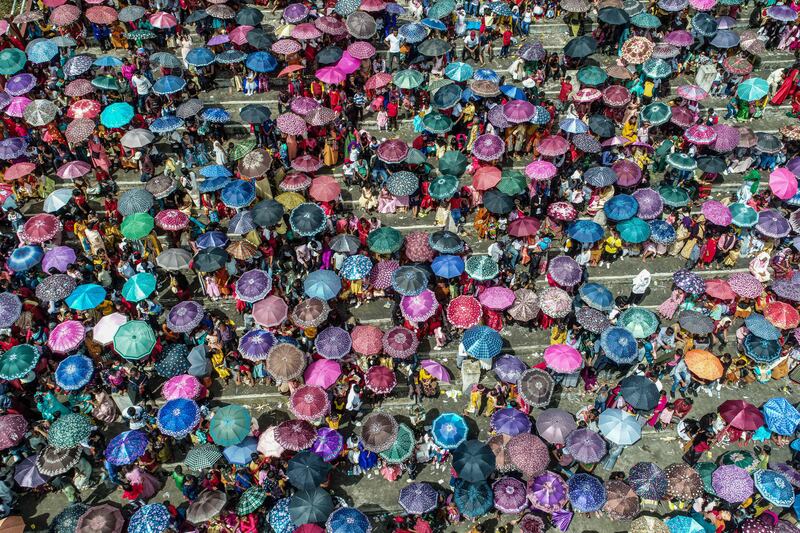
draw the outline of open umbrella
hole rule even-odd
[[[476,440],[468,440],[459,445],[453,452],[453,457],[452,464],[459,476],[459,478],[469,482],[479,482],[485,480],[494,472],[496,464],[495,460],[495,456],[491,449],[485,444]]]
[[[601,433],[611,442],[620,446],[625,446],[633,444],[641,438],[641,428],[638,423],[636,417],[624,411],[617,409],[606,409],[601,415],[598,424]]]
[[[421,515],[430,512],[436,508],[438,503],[438,492],[432,485],[422,482],[414,482],[401,489],[398,502],[403,509],[408,513],[414,515]]]
[[[509,455],[515,467],[527,477],[533,477],[543,473],[546,469],[549,463],[549,459],[547,445],[538,437],[529,433],[521,433],[512,437],[507,446]]]
[[[666,474],[659,466],[651,462],[639,462],[632,466],[629,471],[627,479],[627,483],[631,486],[637,495],[644,499],[653,500],[657,501],[663,499],[667,492],[668,482]]]
[[[373,412],[366,416],[362,424],[361,437],[364,447],[368,450],[376,453],[388,450],[396,438],[398,430],[398,425],[395,419],[391,415],[380,412]]]
[[[433,422],[431,431],[433,438],[437,445],[449,450],[455,449],[467,439],[468,428],[463,417],[454,413],[443,413],[436,418]]]
[[[586,473],[577,473],[568,480],[569,500],[576,511],[583,512],[592,512],[601,509],[606,502],[607,493],[603,482],[598,478]]]
[[[642,376],[628,376],[620,382],[620,393],[628,404],[636,410],[649,411],[655,408],[659,399],[659,391],[654,382]]]

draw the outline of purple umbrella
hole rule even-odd
[[[777,280],[771,285],[771,290],[780,298],[796,302],[800,302],[800,285],[794,283],[786,280]]]
[[[190,332],[200,324],[204,316],[204,308],[200,303],[191,300],[178,303],[169,312],[167,318],[167,325],[172,331],[180,333],[186,333]]]
[[[0,159],[7,160],[18,158],[24,154],[28,145],[24,138],[18,137],[11,138],[8,138],[0,141]]]
[[[15,323],[20,316],[22,308],[22,304],[18,296],[12,293],[4,292],[0,294],[0,327],[5,328],[9,327]]]
[[[553,280],[559,285],[563,287],[573,287],[579,283],[583,276],[582,268],[573,258],[561,255],[551,260],[548,267],[548,273]]]
[[[516,296],[514,292],[506,287],[498,286],[486,288],[480,295],[479,298],[480,303],[489,309],[498,310],[504,310],[512,306],[515,300]]]
[[[550,471],[547,471],[536,477],[529,483],[528,492],[528,498],[534,508],[551,513],[563,508],[568,500],[568,490],[566,482],[558,475]]]
[[[352,340],[350,334],[345,330],[339,327],[331,326],[320,332],[315,341],[315,350],[326,359],[334,360],[338,360],[349,354],[352,348]]]
[[[20,73],[9,78],[5,86],[5,92],[12,96],[20,96],[27,93],[35,87],[36,83],[36,77],[29,73]]]
[[[583,427],[572,432],[565,438],[565,448],[568,454],[580,462],[589,464],[598,462],[606,455],[607,449],[607,443],[599,434]]]
[[[494,504],[495,508],[504,513],[513,514],[521,512],[528,507],[526,484],[522,481],[518,479],[510,477],[502,477],[495,482],[492,486],[494,494]]]
[[[36,465],[38,454],[34,454],[26,458],[15,466],[14,480],[22,487],[27,488],[34,488],[43,485],[49,481],[50,477],[41,473]]]
[[[408,485],[400,490],[399,503],[408,514],[420,515],[432,511],[437,507],[438,499],[438,492],[433,486],[427,483],[417,482]]]
[[[242,356],[246,359],[253,361],[262,361],[266,359],[271,348],[276,344],[276,340],[274,336],[271,332],[264,330],[251,330],[241,337],[238,348]]]
[[[705,282],[699,275],[691,271],[682,269],[677,271],[673,275],[673,281],[676,287],[690,294],[698,295],[703,293],[705,289]]]
[[[492,428],[498,433],[513,436],[523,433],[530,433],[532,426],[531,420],[527,415],[516,409],[512,408],[505,408],[497,411],[491,416],[490,423]]]
[[[800,157],[795,157],[788,161],[786,166],[789,170],[797,176],[800,177]]]
[[[66,273],[68,267],[76,262],[77,257],[75,251],[71,248],[67,246],[57,246],[48,251],[44,256],[41,263],[43,271],[49,273],[52,268],[62,273]]]
[[[497,379],[506,383],[512,383],[516,384],[523,372],[529,367],[517,357],[509,354],[506,354],[494,360],[494,371]]]
[[[797,20],[797,12],[792,7],[785,5],[774,5],[766,9],[766,13],[767,17],[784,22],[791,22]]]
[[[305,5],[298,3],[294,3],[289,5],[284,9],[283,13],[283,17],[286,22],[291,24],[295,24],[301,21],[307,17],[309,13],[309,9]]]
[[[509,127],[511,124],[506,117],[504,113],[504,107],[500,105],[497,105],[488,112],[488,118],[490,123],[496,127],[502,129]]]
[[[627,482],[641,498],[658,501],[664,498],[667,492],[668,482],[666,474],[659,466],[651,462],[639,462],[632,466],[629,471]]]
[[[642,171],[640,167],[632,161],[622,159],[615,162],[611,167],[618,176],[617,185],[624,187],[631,187],[636,185],[642,180]]]
[[[758,217],[758,221],[755,227],[759,232],[768,237],[773,238],[781,238],[786,236],[790,233],[791,229],[790,225],[787,219],[782,216],[777,210],[771,209],[767,209],[759,212]]]
[[[572,414],[561,409],[551,408],[542,412],[536,420],[536,425],[537,431],[542,438],[552,444],[565,444],[567,436],[578,428]]]
[[[713,128],[716,133],[716,140],[710,145],[711,149],[719,153],[727,153],[737,148],[740,140],[740,135],[739,130],[731,126],[724,124],[718,124],[713,126]]]
[[[727,206],[716,200],[708,200],[701,206],[701,212],[711,224],[714,224],[720,226],[727,226],[731,224],[732,220],[732,215],[730,210]]]
[[[749,472],[742,468],[734,465],[720,465],[712,474],[712,486],[717,496],[730,503],[741,503],[748,499],[754,492],[754,482]]]
[[[502,107],[504,115],[508,122],[516,124],[529,121],[536,113],[536,109],[533,104],[525,100],[512,100],[503,105]]]
[[[342,435],[336,431],[327,427],[322,427],[317,430],[317,434],[315,439],[311,446],[311,451],[319,456],[325,461],[331,461],[337,458],[344,446],[344,440]]]
[[[400,309],[403,316],[407,319],[414,322],[424,322],[433,316],[440,307],[432,290],[425,289],[419,295],[413,296],[403,296],[400,305]]]
[[[637,214],[638,217],[644,220],[652,220],[659,216],[663,210],[663,200],[660,194],[652,188],[642,188],[637,190],[631,194],[638,203],[639,207]]]
[[[485,161],[492,161],[501,157],[505,150],[505,142],[499,137],[492,134],[485,134],[478,137],[475,141],[472,151],[472,155],[478,159]]]
[[[670,44],[680,47],[687,47],[691,46],[694,42],[694,38],[691,33],[685,30],[676,30],[669,33],[664,37],[664,41]]]
[[[237,281],[235,286],[236,294],[238,299],[248,303],[255,303],[265,298],[272,288],[272,282],[271,277],[268,272],[257,269],[245,272]]]

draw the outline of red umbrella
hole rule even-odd
[[[42,243],[54,238],[61,229],[61,222],[56,216],[49,214],[39,214],[32,217],[26,221],[23,227],[23,235],[26,241],[33,243]]]
[[[67,117],[72,118],[88,118],[90,119],[95,118],[100,114],[101,108],[100,103],[95,100],[86,99],[82,99],[71,104],[67,111]]]
[[[415,333],[402,326],[398,326],[391,329],[385,333],[382,339],[383,349],[386,354],[399,359],[404,359],[410,357],[416,352],[419,345],[419,341]]]
[[[278,54],[285,54],[283,55],[293,54],[298,52],[303,48],[297,41],[290,39],[280,39],[274,43],[271,47],[271,51]]]
[[[715,279],[711,280],[707,280],[705,286],[705,292],[710,296],[722,300],[729,301],[734,299],[736,295],[727,282],[727,281],[719,279]]]
[[[322,387],[311,385],[304,385],[296,390],[290,398],[289,407],[293,414],[302,420],[315,421],[321,420],[330,410],[330,404],[327,393]]]
[[[447,318],[455,327],[466,329],[478,324],[481,318],[483,311],[480,302],[472,296],[462,295],[450,301],[447,307]]]
[[[606,88],[603,92],[603,100],[609,107],[622,107],[628,104],[632,97],[630,91],[622,85],[613,85]]]
[[[384,87],[388,86],[392,81],[392,75],[388,73],[377,73],[370,77],[366,82],[364,87],[368,90],[375,90]]]
[[[775,301],[768,304],[764,311],[764,315],[770,323],[781,329],[789,329],[796,328],[800,323],[800,313],[788,303]]]
[[[412,262],[430,262],[434,259],[435,253],[429,243],[429,236],[427,232],[420,231],[416,231],[406,235],[404,249],[405,256]]]
[[[382,349],[382,343],[383,333],[378,327],[370,325],[358,325],[351,332],[352,345],[353,351],[363,355],[375,355],[381,353]]]
[[[518,237],[526,237],[534,235],[537,233],[541,225],[541,221],[533,217],[527,216],[523,216],[510,223],[508,227],[508,233],[513,236]]]
[[[96,126],[95,122],[90,119],[75,119],[66,127],[65,136],[69,142],[74,144],[79,143],[89,138],[93,133]]]
[[[743,400],[728,400],[719,405],[719,414],[727,424],[735,428],[746,431],[754,431],[764,425],[765,421],[761,412],[753,405]]]
[[[570,203],[561,201],[563,202],[556,202],[548,206],[547,215],[555,220],[566,221],[573,221],[577,216],[577,212],[573,206]]]
[[[303,420],[287,420],[278,425],[274,431],[275,440],[279,445],[288,450],[295,451],[299,451],[310,447],[316,437],[316,431],[313,425],[307,421]]]
[[[484,191],[493,188],[500,182],[502,175],[501,169],[491,166],[483,166],[477,170],[473,176],[473,186],[480,191]]]
[[[177,25],[177,20],[175,16],[169,13],[160,11],[151,15],[149,19],[151,25],[156,28],[163,29],[171,28]]]
[[[109,6],[93,6],[87,10],[85,14],[87,19],[97,24],[104,25],[109,25],[117,20],[117,11],[113,8]]]
[[[341,193],[341,187],[332,176],[319,176],[312,181],[309,191],[310,196],[315,200],[322,202],[327,202],[332,201],[339,197]]]
[[[66,86],[63,93],[67,96],[74,97],[81,97],[96,91],[89,80],[82,78],[71,81]]]
[[[289,65],[281,70],[278,75],[278,77],[281,77],[289,74],[293,72],[305,70],[303,65]]]
[[[396,375],[392,370],[384,366],[374,366],[369,369],[365,375],[365,382],[368,389],[378,394],[388,394],[393,390],[397,383]]]
[[[356,41],[348,46],[347,51],[352,57],[359,59],[368,59],[374,56],[376,52],[375,47],[371,43],[364,41]]]

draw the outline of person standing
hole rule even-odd
[[[633,278],[631,292],[628,298],[628,303],[631,305],[639,305],[643,299],[648,289],[651,282],[651,275],[649,271],[645,269],[643,269]]]
[[[396,27],[392,29],[392,33],[386,36],[384,40],[389,46],[387,64],[387,70],[390,72],[394,71],[395,61],[396,61],[398,69],[400,65],[401,44],[405,41],[403,37],[398,35],[398,30]]]

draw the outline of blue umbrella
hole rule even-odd
[[[568,496],[574,510],[581,512],[592,512],[600,510],[606,502],[606,490],[602,480],[589,474],[583,473],[579,473],[572,476],[568,481]]]
[[[336,297],[340,292],[342,287],[341,280],[337,274],[330,270],[320,270],[310,273],[303,282],[305,296],[326,300],[330,300]]]
[[[444,72],[446,77],[457,82],[462,82],[472,78],[474,70],[469,64],[461,62],[452,62],[447,65]]]
[[[431,431],[433,438],[437,445],[449,450],[454,449],[467,440],[468,428],[465,420],[462,416],[455,413],[443,413],[436,418],[433,422]]]
[[[767,428],[774,433],[785,436],[793,436],[800,422],[800,412],[785,398],[781,397],[778,397],[767,400],[762,407]]]
[[[638,212],[638,203],[633,196],[625,194],[616,195],[606,202],[603,208],[607,218],[613,221],[623,221],[631,218]]]
[[[103,55],[94,60],[94,64],[101,67],[120,67],[123,63],[120,59],[114,56],[108,55]]]
[[[476,483],[470,483],[457,478],[455,483],[454,500],[459,510],[465,515],[469,517],[476,518],[485,514],[492,508],[494,499],[494,494],[489,484],[484,481]]]
[[[603,238],[604,234],[604,230],[602,226],[591,220],[578,220],[567,227],[567,233],[570,238],[581,243],[593,243]]]
[[[184,120],[175,116],[164,116],[156,119],[150,124],[149,129],[154,133],[160,134],[172,132],[180,128],[184,125]]]
[[[399,35],[403,37],[409,44],[414,44],[422,42],[428,35],[428,30],[426,26],[420,23],[413,22],[415,23],[408,23],[401,26],[398,31]]]
[[[473,79],[478,80],[486,80],[496,84],[500,83],[500,78],[498,74],[493,69],[482,68],[475,71],[473,75]]]
[[[37,64],[50,62],[49,61],[58,54],[58,46],[48,39],[40,38],[31,41],[26,47],[25,51],[29,61]]]
[[[579,295],[582,301],[585,302],[588,306],[601,311],[611,311],[614,307],[614,297],[610,290],[598,283],[584,283],[579,290]]]
[[[795,496],[793,487],[787,478],[781,473],[771,470],[766,470],[758,469],[754,474],[754,479],[756,488],[765,499],[777,507],[789,507],[795,502]]]
[[[334,511],[329,517],[326,523],[326,531],[332,533],[368,533],[372,530],[369,520],[365,514],[353,507],[343,507]]]
[[[369,274],[372,269],[373,264],[370,258],[364,255],[356,254],[345,258],[340,269],[340,275],[344,278],[350,280],[357,280],[365,278]]]
[[[450,279],[459,276],[464,270],[464,260],[460,256],[450,255],[438,255],[433,261],[431,266],[434,274],[441,277]]]
[[[246,54],[239,50],[225,50],[216,56],[216,62],[222,64],[232,64],[242,62],[246,58]]]
[[[561,121],[559,125],[560,129],[566,133],[577,134],[585,133],[589,131],[588,125],[581,120],[573,117]]]
[[[145,432],[138,430],[130,430],[116,435],[108,444],[105,451],[105,456],[109,463],[118,466],[131,464],[144,454],[149,444],[149,437]],[[251,460],[248,456],[248,462]]]
[[[200,192],[210,192],[217,191],[223,189],[226,185],[232,181],[230,178],[224,177],[220,177],[218,178],[210,178],[205,180],[199,184],[199,188]]]
[[[289,496],[278,501],[268,513],[268,518],[269,524],[276,533],[292,533],[297,526],[293,523],[289,511],[289,507],[291,499]]]
[[[522,89],[512,85],[500,85],[500,91],[505,95],[514,100],[523,100],[527,101],[527,97]]]
[[[58,366],[55,373],[55,379],[58,386],[65,390],[70,391],[77,390],[88,384],[92,377],[94,368],[92,360],[84,355],[80,354],[76,354],[68,357],[61,361]]]
[[[618,177],[615,171],[610,167],[595,166],[588,169],[584,172],[583,177],[587,184],[596,187],[605,187],[613,184],[617,181]]]
[[[675,241],[676,237],[676,231],[674,227],[664,220],[656,219],[649,222],[651,231],[650,240],[658,244],[669,244]]]
[[[429,28],[440,31],[446,31],[447,27],[444,23],[440,21],[435,19],[426,18],[421,21],[421,24]]]
[[[251,203],[256,197],[256,192],[254,182],[243,180],[234,180],[226,185],[223,189],[221,195],[221,199],[226,206],[234,208],[240,208],[245,207]]]
[[[108,128],[119,128],[125,126],[133,119],[134,113],[133,107],[128,102],[118,102],[109,105],[101,111],[100,120],[102,125]]]
[[[190,65],[198,67],[207,66],[215,62],[215,55],[213,51],[206,47],[196,47],[189,51],[186,56],[186,62]]]
[[[607,329],[601,334],[600,343],[606,357],[617,364],[624,365],[630,364],[636,361],[638,357],[638,348],[636,339],[627,329],[620,327],[613,327]]]
[[[599,430],[608,441],[621,446],[625,446],[630,445],[638,441],[641,437],[641,427],[636,416],[630,414],[619,409],[607,409],[601,413],[598,422]]]
[[[83,311],[96,308],[106,299],[106,292],[104,288],[97,284],[90,283],[77,286],[65,300],[68,306],[72,309]]]
[[[17,247],[8,258],[7,263],[10,269],[16,272],[23,272],[39,264],[44,254],[43,250],[40,246],[32,245]]]
[[[462,340],[465,349],[468,354],[478,359],[491,359],[499,354],[502,348],[503,342],[502,338],[498,332],[487,326],[474,326],[465,331]]]
[[[762,315],[754,312],[745,319],[745,325],[752,334],[762,339],[773,341],[781,339],[781,332]]]
[[[210,231],[200,235],[196,240],[196,246],[201,249],[225,247],[229,241],[227,236],[225,233],[218,231]]]
[[[780,357],[781,351],[781,346],[778,341],[765,339],[756,336],[752,334],[748,334],[743,343],[746,355],[755,361],[756,363],[769,364],[775,361]]]
[[[550,113],[545,107],[536,105],[535,110],[535,114],[530,120],[531,124],[542,125],[547,124],[551,119]]]
[[[216,123],[225,123],[230,122],[231,118],[229,113],[223,109],[219,107],[211,107],[203,110],[200,115],[201,119],[209,122]]]
[[[273,72],[278,66],[277,60],[270,54],[264,51],[257,51],[248,55],[245,61],[245,66],[251,70],[261,73]]]
[[[184,89],[186,85],[186,81],[180,77],[172,75],[167,75],[158,79],[153,86],[153,90],[156,94],[163,95],[167,95],[177,93]]]
[[[392,273],[392,287],[400,294],[404,296],[416,296],[422,293],[428,286],[429,280],[427,271],[417,266],[410,265],[400,267]]]
[[[179,398],[168,401],[159,409],[157,417],[157,423],[160,430],[163,434],[180,439],[188,435],[194,428],[200,420],[200,410],[197,404],[193,401],[188,399]]]
[[[234,465],[247,465],[252,459],[252,454],[256,452],[257,450],[258,439],[254,437],[247,437],[245,440],[238,444],[226,447],[223,451],[223,455],[228,462]]]
[[[215,164],[211,165],[207,165],[199,169],[199,174],[206,178],[218,178],[229,177],[233,176],[232,172],[223,165],[218,165]]]
[[[682,516],[674,516],[664,520],[669,529],[670,533],[705,533],[705,529],[694,517],[681,515]]]
[[[160,533],[166,530],[170,525],[172,521],[171,515],[166,507],[160,503],[154,503],[141,506],[131,517],[127,529],[128,533]]]

